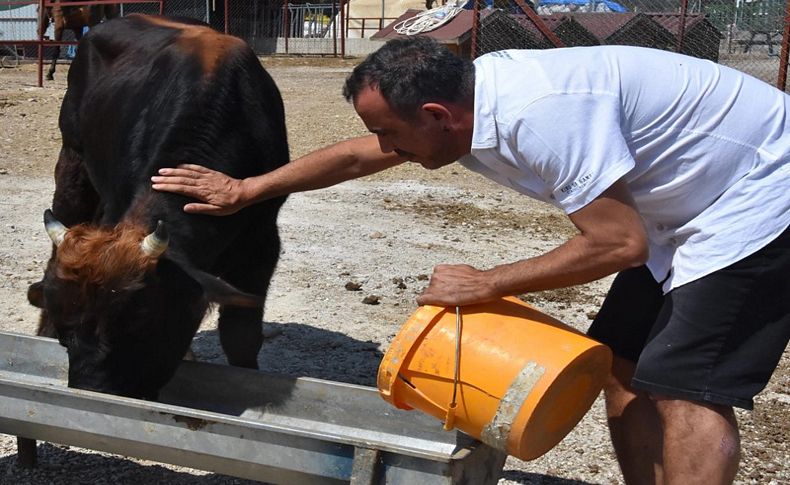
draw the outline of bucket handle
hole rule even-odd
[[[456,313],[456,330],[455,361],[453,391],[452,398],[447,410],[445,422],[443,428],[448,431],[453,429],[455,420],[457,405],[457,392],[460,374],[460,361],[461,339],[461,331],[462,325],[460,307],[456,305],[455,309]]]
[[[415,332],[417,326],[407,326],[409,338],[404,342],[399,345],[397,349],[393,346],[389,348],[382,363],[384,373],[381,368],[378,377],[378,383],[379,391],[384,399],[400,407],[392,395],[393,387],[393,382],[400,374],[401,368],[406,361],[406,355],[414,343],[430,332],[436,323],[440,320],[442,315],[448,310],[445,307],[430,319],[429,323],[425,324],[422,328]],[[425,312],[430,315],[431,308],[427,306],[422,308],[417,312]],[[405,331],[401,331],[402,337]],[[408,322],[411,323],[414,318]],[[408,407],[404,409],[412,409]]]

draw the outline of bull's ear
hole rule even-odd
[[[43,283],[44,282],[40,281],[30,285],[27,292],[27,296],[29,303],[35,307],[44,309]]]
[[[197,269],[190,264],[182,260],[177,256],[172,254],[166,257],[174,263],[201,286],[207,299],[221,305],[229,305],[247,307],[262,307],[265,299],[259,296],[241,291],[218,277]]]
[[[256,295],[243,292],[218,277],[193,268],[186,272],[201,285],[208,300],[223,305],[229,305],[247,307],[262,307],[264,304],[264,299]]]

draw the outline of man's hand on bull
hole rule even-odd
[[[443,264],[435,267],[429,285],[417,299],[418,305],[455,306],[462,306],[491,301],[501,296],[497,294],[489,272],[479,270],[469,265],[455,265]]]
[[[222,173],[195,164],[182,164],[175,168],[163,168],[159,170],[159,175],[151,177],[152,187],[155,190],[174,193],[194,198],[200,201],[189,203],[184,206],[184,211],[189,213],[213,215],[219,216],[233,214],[247,205],[245,202],[244,181],[230,177]]]

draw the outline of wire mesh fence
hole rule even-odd
[[[434,36],[461,55],[475,57],[488,52],[511,48],[547,49],[562,46],[617,44],[644,46],[681,52],[737,68],[775,85],[786,76],[787,0],[447,0],[443,2],[420,0],[323,0],[294,3],[281,0],[163,0],[129,0],[118,5],[120,16],[135,13],[157,14],[161,10],[167,15],[198,19],[215,28],[246,40],[258,54],[339,55],[358,55],[349,47],[353,41],[373,39],[383,40],[401,35],[393,26],[404,19],[423,14],[439,3],[462,10],[441,27],[418,34]],[[39,6],[55,4],[52,0],[0,0],[0,60],[9,65],[36,54],[36,41],[47,40],[44,58],[55,56],[53,22],[47,22],[43,33],[39,35]],[[66,9],[90,8],[85,1],[55,0]],[[62,44],[73,43],[82,31],[65,29]],[[60,57],[73,55],[73,48],[62,50]]]
[[[782,62],[781,50],[786,24],[786,5],[780,0],[699,0],[688,3],[676,0],[539,0],[526,11],[508,0],[508,5],[488,4],[483,0],[476,0],[475,8],[479,16],[479,28],[475,31],[473,55],[510,48],[547,48],[563,46],[608,45],[636,45],[680,52],[734,67],[776,85],[782,70],[786,71],[786,63]],[[545,30],[554,34],[556,42],[540,28],[541,22]]]

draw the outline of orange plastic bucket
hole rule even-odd
[[[493,302],[460,308],[461,337],[460,346],[456,346],[456,308],[425,306],[418,309],[405,324],[388,349],[380,366],[377,379],[380,394],[387,401],[401,409],[418,409],[444,421],[446,429],[457,428],[492,446],[524,460],[534,459],[547,452],[566,436],[587,412],[601,390],[611,366],[611,352],[607,347],[515,298],[507,298]]]

